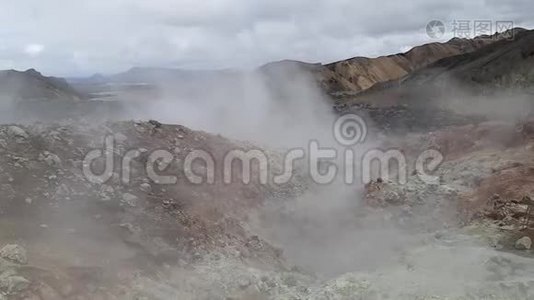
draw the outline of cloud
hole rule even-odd
[[[39,56],[44,49],[45,48],[44,45],[38,44],[29,44],[24,48],[24,52],[31,57],[35,57]]]
[[[221,68],[251,68],[274,60],[293,59],[315,62],[328,62],[355,56],[374,56],[394,53],[406,47],[434,41],[425,35],[425,27],[429,20],[437,19],[449,24],[456,19],[511,20],[520,26],[533,27],[529,13],[534,7],[533,1],[520,0],[515,2],[488,0],[462,1],[458,0],[442,1],[414,0],[410,1],[324,0],[208,0],[204,1],[184,0],[109,0],[75,1],[52,0],[46,1],[26,0],[22,1],[1,1],[0,16],[10,26],[0,30],[0,37],[6,47],[0,48],[0,69],[7,67],[1,61],[8,61],[18,68],[34,67],[48,74],[68,75],[118,72],[133,66],[157,66],[204,69]],[[15,50],[28,47],[34,49],[21,55]],[[34,40],[46,45],[46,51],[39,50]],[[452,37],[449,32],[441,41]]]

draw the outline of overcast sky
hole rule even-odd
[[[251,68],[271,61],[293,59],[311,62],[329,62],[356,56],[377,56],[404,51],[415,45],[436,41],[445,41],[453,36],[453,20],[491,20],[495,31],[496,21],[513,21],[516,26],[534,28],[534,1],[530,0],[458,0],[436,1],[421,0],[405,1],[349,0],[89,0],[85,1],[63,0],[0,0],[0,69],[20,69],[35,68],[46,74],[65,76],[120,72],[134,66],[150,66],[194,69]],[[439,39],[431,39],[425,32],[426,24],[433,19],[441,20],[446,26],[446,34]]]

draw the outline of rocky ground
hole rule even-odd
[[[189,265],[202,259],[205,255],[217,253],[243,261],[249,260],[275,268],[282,267],[280,251],[246,230],[242,224],[248,210],[261,205],[264,195],[291,194],[296,187],[289,186],[275,190],[258,185],[238,184],[227,186],[219,182],[211,185],[199,186],[182,180],[176,185],[158,185],[148,179],[144,166],[151,150],[168,149],[174,153],[176,159],[166,171],[177,175],[182,160],[192,149],[202,149],[214,155],[220,155],[237,147],[246,149],[247,145],[239,145],[220,137],[193,131],[181,126],[162,125],[157,122],[145,123],[124,122],[96,126],[84,125],[60,125],[4,126],[0,129],[2,158],[1,199],[1,221],[0,240],[5,246],[1,252],[0,289],[5,296],[15,299],[97,299],[130,299],[139,291],[148,291],[149,277],[154,282],[159,282],[159,277],[166,277],[165,265]],[[121,183],[120,163],[117,163],[112,178],[104,183],[91,183],[82,172],[83,156],[93,149],[103,149],[103,138],[110,135],[115,138],[116,146],[114,153],[117,159],[129,149],[139,149],[141,155],[132,165],[131,177],[128,184]],[[155,283],[153,289],[161,292]],[[141,284],[138,289],[132,284]],[[169,299],[164,295],[158,299]]]
[[[284,186],[235,183],[228,185],[216,180],[214,184],[198,185],[186,182],[180,172],[186,154],[196,148],[212,153],[218,164],[226,152],[232,149],[254,149],[253,145],[182,127],[151,122],[121,122],[100,124],[4,125],[0,127],[0,212],[0,299],[357,299],[524,299],[534,295],[533,264],[531,250],[532,229],[525,228],[529,196],[534,188],[533,134],[532,123],[483,122],[476,125],[449,126],[429,133],[411,133],[399,139],[392,136],[382,146],[399,148],[412,158],[422,149],[438,149],[446,159],[436,173],[440,179],[438,184],[425,184],[412,172],[405,185],[376,178],[368,185],[316,187],[300,175]],[[82,173],[84,156],[93,149],[103,149],[104,136],[113,136],[116,143],[114,154],[117,159],[132,149],[138,149],[141,155],[132,161],[131,180],[125,184],[118,165],[110,181],[92,184]],[[176,159],[163,173],[180,175],[179,183],[171,185],[158,184],[148,179],[145,167],[150,152],[156,149],[171,150]],[[195,171],[205,171],[202,165],[195,165]],[[272,159],[279,162],[279,156],[272,152]]]

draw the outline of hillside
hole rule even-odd
[[[507,38],[510,32],[504,32],[489,36],[480,36],[473,39],[466,39],[454,38],[444,43],[431,43],[415,47],[407,52],[374,58],[358,57],[340,61],[325,65],[326,68],[321,71],[319,75],[319,79],[323,86],[330,92],[349,92],[353,93],[365,90],[377,83],[385,82],[401,78],[415,71],[425,67],[441,59],[448,57],[469,53],[485,47],[493,43]],[[524,30],[517,27],[513,32],[516,34]]]
[[[170,299],[171,280],[165,290],[157,290],[159,283],[151,282],[149,278],[163,282],[170,278],[160,272],[163,265],[177,263],[180,259],[185,267],[217,253],[223,258],[266,264],[271,268],[282,268],[284,263],[279,250],[246,229],[241,223],[248,211],[261,205],[265,198],[280,193],[290,195],[299,186],[265,186],[258,183],[242,184],[237,178],[235,184],[227,185],[218,178],[214,184],[196,184],[186,179],[181,166],[183,160],[193,149],[207,151],[213,154],[219,167],[226,152],[237,147],[245,149],[251,146],[236,143],[221,137],[175,125],[166,125],[152,121],[148,122],[119,122],[102,124],[76,123],[59,126],[39,124],[26,126],[0,125],[0,163],[3,172],[0,176],[0,249],[6,244],[15,245],[0,250],[0,300],[6,294],[12,299],[83,299],[148,299]],[[143,153],[133,163],[128,185],[118,175],[121,171],[120,164],[112,165],[115,176],[104,182],[90,182],[82,170],[86,153],[97,147],[104,147],[104,138],[111,135],[115,140],[115,159],[120,159],[127,149],[139,149]],[[158,149],[167,149],[175,158],[166,172],[180,177],[176,184],[158,184],[153,181],[155,175],[145,172],[151,153]],[[194,291],[193,281],[203,284],[200,278],[190,277],[191,290],[172,295],[174,299],[189,299]],[[100,174],[101,159],[96,159],[92,170]],[[202,164],[197,162],[192,165],[196,172],[203,172]],[[151,295],[152,288],[156,294],[165,295],[161,298]],[[231,288],[240,291],[236,280]]]
[[[501,40],[472,52],[444,58],[400,79],[378,84],[359,94],[351,97],[347,97],[348,101],[342,101],[344,107],[353,103],[365,103],[375,105],[383,105],[417,103],[446,105],[452,98],[465,96],[469,99],[483,95],[495,95],[509,92],[522,94],[531,92],[534,80],[534,30],[526,30],[517,33],[512,40]]]
[[[291,60],[286,60],[265,64],[254,71],[274,79],[281,77],[292,77],[297,71],[300,75],[307,74],[311,75],[325,92],[337,95],[353,95],[369,88],[376,84],[399,79],[425,67],[441,59],[463,54],[467,54],[502,40],[506,40],[512,32],[508,31],[489,36],[479,36],[473,39],[455,38],[443,43],[435,42],[415,47],[407,52],[373,58],[363,57],[356,57],[327,64],[315,63],[309,63]],[[140,88],[131,86],[145,84],[144,88],[163,85],[167,86],[173,86],[177,89],[200,90],[224,80],[232,85],[239,84],[240,76],[246,76],[247,72],[230,70],[208,71],[199,71],[165,68],[144,68],[136,67],[124,72],[107,76],[98,75],[85,79],[74,79],[70,81],[81,89],[94,92],[100,89],[109,89],[110,83],[115,86],[114,91],[127,89]],[[525,30],[520,28],[514,28],[512,34],[517,34]],[[123,87],[117,88],[117,84],[121,84]],[[109,86],[103,88],[104,83]]]
[[[46,100],[47,101],[58,101],[75,102],[83,100],[83,96],[71,87],[65,79],[54,77],[47,77],[32,68],[24,72],[13,70],[0,71],[0,96],[5,99],[8,98],[18,103],[22,102]]]

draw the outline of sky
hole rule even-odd
[[[92,0],[83,1],[63,0],[0,0],[0,69],[24,70],[32,67],[47,75],[66,76],[86,76],[96,73],[109,74],[124,71],[132,67],[161,67],[191,69],[253,68],[266,63],[286,59],[326,63],[356,56],[372,57],[403,52],[414,46],[435,41],[445,41],[455,36],[459,25],[469,23],[471,36],[475,34],[474,22],[480,20],[490,21],[494,32],[498,21],[512,21],[514,25],[534,29],[534,0],[505,1],[491,0],[454,0],[442,1],[416,0],[408,1],[332,0]],[[426,25],[433,20],[440,20],[445,26],[445,33],[437,39],[426,34]]]

